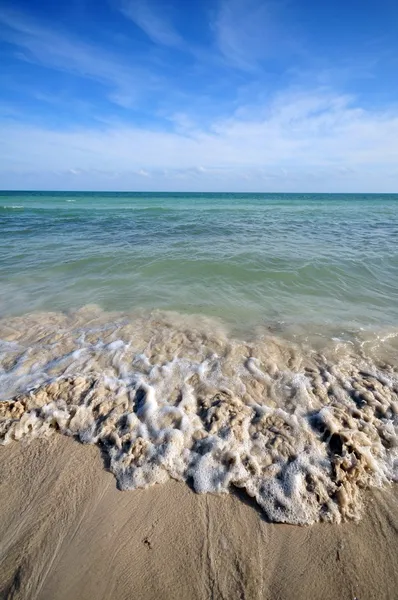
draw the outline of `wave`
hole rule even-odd
[[[234,339],[220,322],[198,317],[157,313],[136,315],[108,314],[92,307],[70,314],[52,313],[32,314],[0,321],[0,396],[0,434],[2,443],[62,433],[89,444],[99,444],[108,455],[112,471],[121,490],[141,489],[172,478],[190,483],[198,493],[226,493],[234,486],[245,490],[273,521],[302,524],[360,518],[363,488],[385,485],[398,479],[398,399],[397,330],[352,338],[329,339],[321,344],[263,333],[250,342]]]

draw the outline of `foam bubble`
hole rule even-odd
[[[360,517],[362,488],[384,485],[398,479],[398,377],[395,348],[390,345],[397,337],[383,334],[387,345],[380,345],[380,335],[375,336],[375,343],[362,344],[363,340],[333,341],[319,349],[273,336],[261,337],[249,343],[233,339],[215,323],[156,313],[132,319],[118,317],[111,321],[110,316],[93,307],[68,316],[56,313],[24,316],[0,323],[0,392],[0,436],[3,443],[61,433],[79,438],[82,443],[99,444],[109,455],[110,467],[122,489],[134,489],[164,482],[169,478],[190,482],[198,493],[227,493],[233,486],[245,489],[272,520],[300,524],[322,520],[337,521]]]

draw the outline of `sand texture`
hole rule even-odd
[[[220,321],[156,312],[139,316],[106,313],[95,307],[87,307],[73,313],[45,313],[0,320],[0,441],[5,445],[61,433],[102,449],[121,490],[143,489],[172,480],[189,483],[197,493],[224,494],[237,487],[253,498],[269,520],[291,524],[337,523],[362,517],[364,490],[398,481],[398,332],[361,332],[351,340],[302,336],[260,332],[249,342],[233,337]]]
[[[106,470],[106,459],[96,446],[85,446],[74,440],[57,434],[49,438],[11,444],[0,448],[0,597],[14,600],[191,599],[347,600],[394,599],[398,597],[398,515],[397,486],[366,492],[364,516],[360,522],[298,526],[268,523],[250,498],[233,495],[196,494],[185,484],[172,481],[143,490],[118,491],[114,476]]]

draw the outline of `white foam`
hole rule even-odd
[[[122,489],[134,489],[163,482],[170,478],[191,482],[198,493],[226,493],[234,486],[245,489],[257,502],[272,520],[304,524],[322,519],[335,521],[360,515],[360,489],[398,479],[398,379],[396,371],[388,366],[383,367],[348,344],[343,353],[340,342],[330,352],[308,353],[282,340],[269,339],[247,344],[212,334],[195,332],[194,342],[190,330],[165,327],[157,318],[154,323],[142,321],[120,326],[110,342],[106,329],[99,327],[83,336],[72,328],[59,337],[59,324],[49,336],[50,343],[43,347],[43,325],[39,323],[35,343],[34,327],[24,328],[31,336],[28,349],[22,342],[25,332],[17,340],[1,345],[0,392],[7,403],[2,404],[1,432],[3,443],[50,434],[55,431],[78,437],[84,443],[101,443],[109,454],[111,467]]]

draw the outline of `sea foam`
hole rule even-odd
[[[398,479],[397,427],[398,423],[398,377],[394,334],[385,335],[387,345],[380,348],[380,338],[345,342],[330,340],[322,349],[281,337],[262,335],[249,343],[234,339],[217,322],[156,313],[135,318],[105,313],[93,308],[66,315],[55,313],[27,315],[0,322],[0,394],[0,432],[2,444],[60,433],[78,438],[83,443],[100,445],[109,456],[110,468],[122,490],[133,490],[174,479],[187,482],[199,493],[227,493],[234,487],[247,491],[271,520],[305,525],[321,520],[337,522],[361,516],[361,489],[386,484]]]

